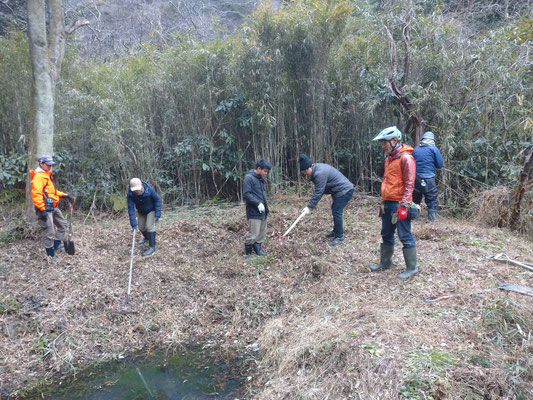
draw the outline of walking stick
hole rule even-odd
[[[133,235],[131,253],[130,267],[129,274],[129,278],[127,294],[127,303],[129,303],[130,295],[131,284],[132,278],[132,271],[134,254],[135,238],[136,234],[136,230],[133,230]]]
[[[285,238],[289,233],[296,225],[306,214],[303,211],[298,218],[296,220],[282,236],[282,238]]]

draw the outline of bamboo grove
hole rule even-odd
[[[397,125],[413,144],[414,129],[409,113],[391,92],[388,78],[391,71],[389,31],[396,44],[397,80],[402,82],[402,90],[424,120],[425,129],[435,132],[447,169],[441,175],[447,202],[459,201],[469,192],[482,186],[515,186],[524,158],[533,141],[531,44],[533,20],[531,13],[511,18],[475,22],[460,13],[445,13],[436,1],[418,1],[409,6],[409,47],[403,45],[402,37],[406,24],[406,2],[319,0],[294,0],[277,11],[264,4],[235,33],[200,42],[191,35],[178,35],[159,45],[144,45],[134,54],[106,60],[80,59],[71,39],[56,92],[55,150],[61,164],[57,174],[61,186],[81,199],[83,204],[110,205],[110,195],[123,193],[130,177],[139,176],[155,185],[167,204],[196,203],[215,198],[238,199],[241,178],[257,158],[268,158],[275,167],[269,177],[270,191],[289,190],[298,179],[297,154],[306,153],[314,160],[334,164],[362,190],[372,192],[377,190],[382,159],[380,149],[370,139],[385,126]],[[27,138],[31,74],[25,34],[14,30],[0,40],[0,145],[2,149],[0,187],[9,189],[24,181],[21,173]]]

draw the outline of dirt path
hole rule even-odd
[[[37,240],[26,240],[2,247],[0,259],[0,398],[15,397],[18,390],[71,374],[87,366],[155,348],[179,346],[193,338],[216,337],[227,353],[246,354],[249,363],[257,366],[249,381],[248,397],[256,399],[281,399],[416,398],[424,393],[437,398],[512,398],[518,394],[533,396],[532,297],[497,290],[471,296],[472,292],[495,287],[498,281],[533,287],[533,274],[521,268],[485,259],[490,255],[504,252],[512,259],[533,262],[533,243],[504,230],[480,228],[472,223],[441,218],[435,225],[417,221],[413,227],[420,259],[420,274],[404,283],[395,277],[405,266],[398,246],[392,271],[370,274],[368,267],[377,260],[380,239],[376,200],[356,196],[344,214],[347,244],[331,249],[322,235],[331,228],[330,201],[324,198],[316,211],[297,226],[286,241],[278,238],[297,216],[306,199],[287,198],[272,200],[268,242],[264,245],[270,256],[246,263],[242,254],[246,224],[243,207],[211,207],[192,210],[182,209],[165,212],[158,227],[157,250],[153,257],[141,258],[142,249],[137,247],[130,304],[126,304],[131,237],[127,216],[115,219],[101,218],[96,224],[75,224],[76,256],[61,255],[61,264],[48,263]],[[427,304],[422,297],[456,293],[457,297]]]

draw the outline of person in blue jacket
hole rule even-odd
[[[149,248],[143,254],[144,257],[155,253],[155,245],[156,239],[155,224],[161,216],[161,202],[155,190],[146,182],[142,181],[138,178],[132,178],[130,182],[127,196],[129,217],[132,230],[136,230],[138,221],[139,231],[143,234],[144,238],[137,243],[142,244],[149,241]],[[137,219],[135,213],[135,207],[137,210]]]
[[[416,176],[415,185],[413,193],[413,200],[416,204],[420,204],[424,196],[428,210],[428,219],[431,223],[435,221],[438,203],[438,191],[435,179],[437,169],[443,168],[443,158],[439,150],[435,144],[435,137],[433,133],[428,131],[423,134],[420,145],[415,148],[412,154],[416,163]]]
[[[272,168],[271,163],[266,160],[260,160],[256,162],[255,170],[251,170],[245,175],[243,183],[243,196],[245,201],[246,213],[246,217],[248,221],[248,233],[245,239],[245,255],[248,260],[252,255],[252,251],[255,251],[258,256],[265,256],[266,254],[262,248],[262,243],[266,237],[267,227],[267,217],[269,213],[266,194],[266,177],[268,173]]]

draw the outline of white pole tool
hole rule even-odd
[[[130,267],[129,274],[129,278],[127,294],[127,303],[129,303],[130,295],[131,284],[132,278],[132,271],[134,255],[135,238],[136,234],[136,230],[133,230],[133,235],[131,253]]]
[[[297,224],[306,214],[303,211],[298,218],[296,220],[289,228],[284,234],[282,237],[286,237],[289,233]]]

